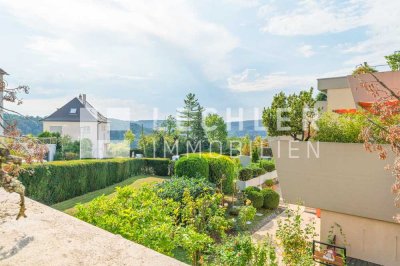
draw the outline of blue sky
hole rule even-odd
[[[113,117],[126,118],[121,112],[129,108],[131,119],[152,119],[154,106],[159,110],[158,118],[177,113],[176,109],[182,106],[184,96],[190,92],[195,92],[203,106],[214,109],[225,116],[227,108],[231,108],[233,116],[238,118],[239,108],[243,108],[243,119],[254,119],[253,107],[261,109],[270,103],[274,94],[280,91],[293,92],[316,85],[316,78],[348,74],[356,65],[366,61],[373,65],[385,64],[383,56],[400,49],[400,1],[388,0],[317,1],[207,0],[198,1],[166,0],[114,0],[41,0],[37,1],[21,0],[0,0],[0,67],[12,75],[6,77],[10,86],[25,84],[31,87],[31,94],[25,97],[24,104],[14,109],[28,115],[47,115],[80,93],[86,93],[89,101],[106,114]]]

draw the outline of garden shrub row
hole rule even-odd
[[[262,160],[258,163],[253,163],[249,166],[243,168],[239,170],[239,180],[244,181],[246,181],[264,174],[267,172],[271,172],[275,170],[275,165],[273,161],[263,160]]]
[[[233,160],[227,156],[222,155],[214,153],[203,153],[201,154],[191,154],[183,155],[175,164],[175,174],[178,176],[185,176],[193,178],[200,177],[204,177],[208,178],[210,182],[218,185],[221,183],[221,179],[225,177],[222,183],[223,193],[232,193],[235,176],[235,164]]]
[[[97,190],[122,181],[128,178],[136,175],[143,174],[143,169],[151,167],[156,175],[164,176],[168,175],[168,171],[169,159],[140,159],[120,158],[118,159],[84,160],[51,162],[40,164],[25,165],[24,167],[27,171],[21,172],[20,179],[26,188],[26,194],[31,198],[46,204],[53,204],[93,191]]]
[[[269,209],[275,209],[278,207],[280,198],[279,194],[275,191],[269,188],[267,188],[260,190],[260,189],[256,187],[250,186],[245,189],[244,192],[246,196],[252,203],[253,207],[257,208],[258,209],[262,207]]]

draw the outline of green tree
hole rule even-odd
[[[168,135],[172,135],[177,132],[177,122],[176,118],[171,115],[170,114],[162,124],[162,127],[164,127]]]
[[[377,71],[377,70],[371,66],[366,62],[364,62],[364,63],[356,67],[352,74],[355,75],[370,73],[378,72]]]
[[[210,143],[215,142],[219,142],[221,143],[221,147],[222,149],[225,145],[227,140],[228,133],[226,124],[222,117],[216,114],[209,114],[205,119],[205,124],[207,128],[206,134],[207,138]],[[219,151],[219,147],[220,148],[218,143],[215,143],[210,147],[213,151],[213,148],[217,148]]]
[[[124,133],[124,140],[128,142],[130,146],[132,142],[133,143],[135,139],[135,135],[130,129],[128,130]]]
[[[193,122],[197,113],[198,113],[199,108],[199,104],[195,94],[191,93],[189,93],[184,100],[184,104],[185,104],[182,111],[180,112],[179,112],[181,120],[181,126],[184,130],[186,135],[187,140],[191,137],[191,133],[193,125]]]
[[[393,72],[394,71],[399,71],[400,69],[400,51],[396,51],[392,54],[384,57],[386,58],[387,63]]]
[[[182,112],[180,112],[181,124],[185,132],[187,140],[191,141],[196,144],[200,141],[204,141],[206,136],[205,131],[203,127],[203,119],[202,115],[204,110],[202,106],[199,103],[194,93],[189,93],[184,101],[185,105]]]
[[[316,101],[327,101],[327,94],[322,92],[319,92],[316,97]]]
[[[270,107],[264,109],[262,119],[264,125],[267,129],[269,136],[274,136],[289,135],[295,140],[303,140],[307,141],[311,136],[311,128],[317,113],[314,109],[316,101],[313,97],[313,87],[308,91],[302,91],[298,94],[294,94],[287,96],[282,92],[274,96],[273,101]]]

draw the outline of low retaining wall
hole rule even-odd
[[[26,200],[27,208],[27,218],[22,218],[16,222],[15,218],[19,208],[19,196],[15,194],[8,194],[0,187],[0,265],[82,265],[153,265],[168,266],[185,264],[145,247],[108,232],[44,205],[29,199]]]

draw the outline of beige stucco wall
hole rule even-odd
[[[389,266],[393,266],[400,265],[400,225],[381,221],[348,215],[322,210],[321,213],[321,241],[326,241],[329,235],[329,231],[334,224],[337,223],[342,227],[346,240],[347,256],[361,259],[382,265]],[[337,237],[337,244],[343,245],[343,238],[335,226],[335,234]]]
[[[392,162],[379,160],[377,154],[366,152],[362,144],[344,143],[329,143],[295,142],[287,140],[270,140],[275,160],[283,197],[285,201],[292,203],[304,202],[306,206],[385,221],[393,223],[393,216],[400,211],[393,204],[394,195],[389,191],[394,180],[389,171],[384,170],[385,165]],[[313,149],[318,152],[316,156]]]
[[[350,88],[337,88],[333,89],[328,89],[327,92],[327,107],[328,111],[331,111],[341,109],[356,109],[356,104],[354,100],[352,92]]]

